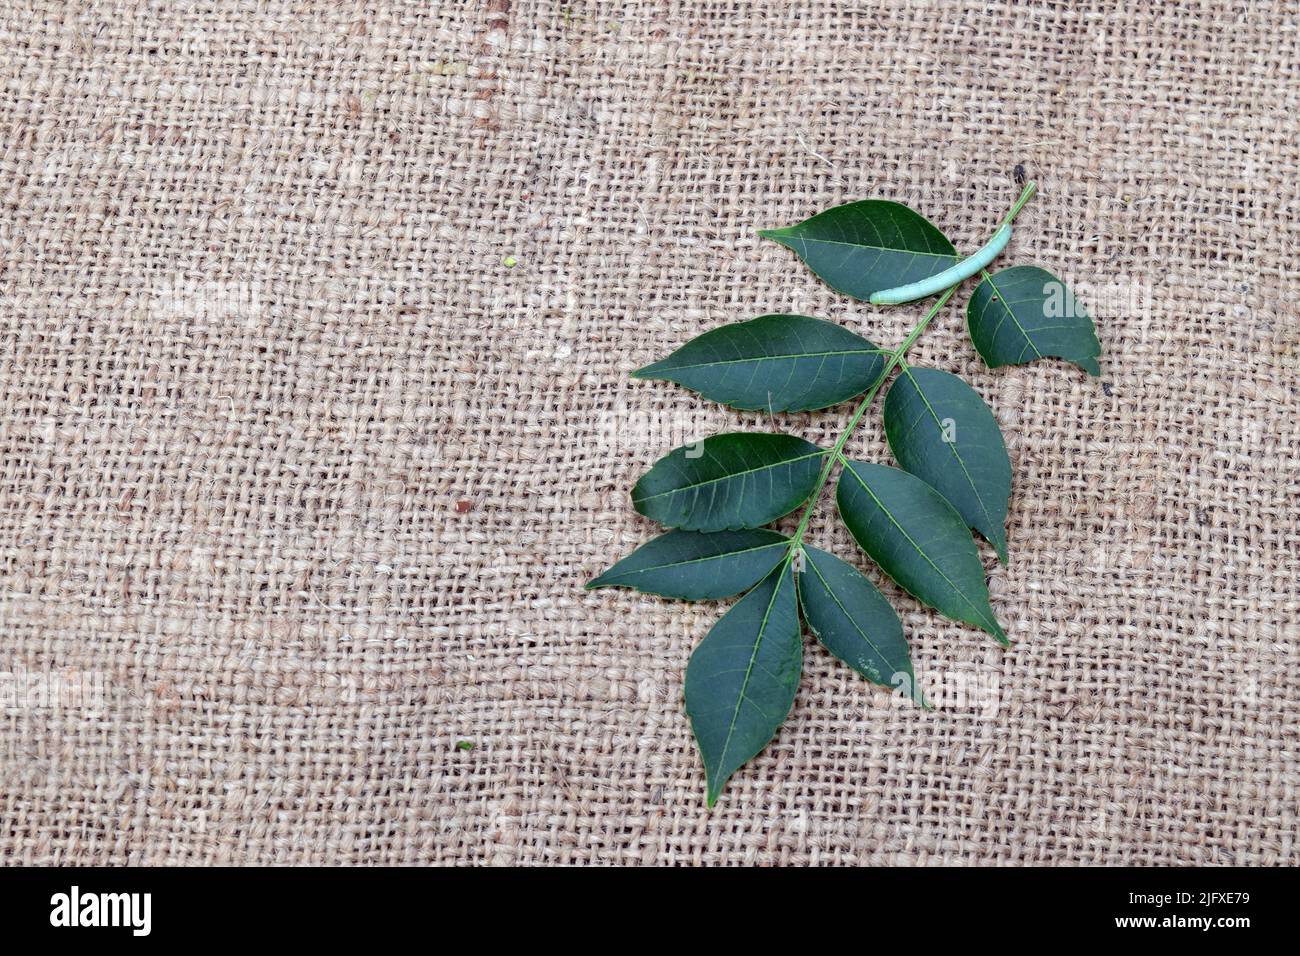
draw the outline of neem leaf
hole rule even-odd
[[[938,490],[970,526],[980,532],[995,548],[1003,564],[1007,562],[1005,523],[1011,486],[1011,468],[1006,448],[994,415],[978,394],[957,376],[938,370],[905,366],[886,397],[883,416],[887,439],[896,459],[907,470]]]
[[[968,327],[974,346],[989,367],[1022,364],[1044,357],[1063,358],[1094,376],[1101,375],[1097,359],[1102,350],[1092,320],[1064,283],[1045,270],[1034,266],[1015,266],[985,277],[973,294],[967,308]]]
[[[908,647],[900,620],[892,607],[872,582],[851,565],[820,549],[804,546],[804,569],[798,575],[799,596],[804,617],[815,636],[831,653],[869,681],[894,688],[903,678],[915,701],[920,701]]]
[[[805,501],[813,491],[827,452],[796,436],[762,433],[728,433],[678,448],[655,464],[634,486],[631,497],[636,511],[665,525],[689,530],[710,531],[759,527],[785,515]]]
[[[844,465],[837,486],[838,510],[856,541],[894,581],[929,606],[1009,643],[990,606],[988,590],[971,526],[985,534],[1006,561],[1004,528],[1010,477],[1005,448],[991,412],[968,387],[946,373],[907,367],[904,355],[952,293],[952,285],[893,352],[886,353],[840,327],[804,316],[768,315],[703,334],[636,375],[674,381],[733,407],[805,412],[881,387],[885,365],[901,364],[903,372],[885,401],[885,429],[903,470],[844,459],[839,451],[863,419],[864,404],[850,418],[831,453],[791,435],[730,433],[679,448],[655,464],[637,483],[632,494],[637,512],[677,529],[644,544],[587,586],[625,586],[674,597],[711,598],[750,588],[699,644],[686,669],[685,704],[705,767],[710,807],[734,771],[767,746],[793,705],[802,663],[799,611],[822,644],[871,682],[897,684],[914,675],[898,616],[871,582],[849,564],[804,543],[813,504],[834,459]],[[1002,249],[1016,216],[1037,188],[1028,182],[988,245],[961,263],[942,232],[909,208],[876,199],[831,209],[800,224],[762,234],[794,250],[825,282],[850,295],[888,305],[924,297],[980,268]],[[1041,269],[1023,267],[984,277],[968,309],[971,339],[991,367],[1057,355],[1098,375],[1096,331],[1062,284]],[[796,534],[789,539],[761,527],[806,503]],[[912,679],[913,698],[925,704]]]
[[[968,527],[949,502],[922,480],[900,469],[874,464],[848,460],[838,481],[837,502],[839,512],[859,546],[898,584],[921,601],[953,619],[976,625],[1004,644],[1009,643],[990,606],[983,568]]]
[[[708,805],[712,807],[729,776],[766,746],[793,706],[802,666],[802,644],[797,612],[794,573],[789,561],[782,563],[720,619],[692,654],[685,677],[685,704],[706,771]]]
[[[587,589],[606,587],[628,587],[647,593],[688,600],[714,599],[731,596],[751,587],[775,567],[786,553],[789,539],[775,531],[756,529],[705,533],[686,531],[671,531],[649,541],[588,584]]]
[[[791,227],[759,231],[761,235],[791,248],[822,280],[835,289],[858,299],[868,299],[872,293],[925,279],[957,263],[960,258],[951,242],[933,224],[907,206],[887,200],[865,200],[834,207]]]
[[[706,398],[741,410],[800,411],[824,408],[846,400],[872,386],[884,368],[886,352],[864,338],[834,323],[801,315],[769,314],[744,322],[725,325],[698,336],[662,360],[634,372],[633,377],[674,381],[702,394]]]

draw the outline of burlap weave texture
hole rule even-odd
[[[3,2],[0,10],[0,605],[0,861],[8,863],[1295,863],[1300,816],[1300,451],[1296,253],[1300,250],[1300,11],[1295,3],[628,2]],[[1041,184],[1001,262],[1039,263],[1069,281],[1096,318],[1104,351],[1100,381],[1058,362],[987,371],[965,337],[962,292],[911,355],[970,380],[997,412],[1014,465],[1007,569],[984,549],[994,607],[1015,642],[1008,651],[889,588],[938,709],[925,714],[866,684],[811,645],[795,710],[771,747],[737,775],[711,813],[680,698],[685,660],[725,605],[689,605],[580,585],[654,532],[626,496],[635,478],[671,447],[722,429],[771,426],[829,444],[847,411],[742,416],[627,372],[715,325],[777,310],[828,317],[893,346],[922,308],[878,309],[837,296],[755,229],[792,223],[837,202],[880,195],[918,208],[969,252],[985,240],[1017,194],[1016,165]],[[813,539],[870,571],[825,504]],[[889,460],[874,415],[849,445],[854,457]]]

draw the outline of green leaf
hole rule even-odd
[[[949,502],[922,480],[900,469],[874,464],[848,460],[837,483],[837,509],[858,544],[893,580],[919,600],[951,618],[978,626],[1004,644],[1009,643],[991,609],[981,561],[967,526]]]
[[[1063,282],[1045,270],[1032,266],[1015,266],[986,277],[975,290],[967,307],[968,328],[975,348],[989,367],[1022,364],[1044,357],[1063,358],[1094,376],[1101,375],[1097,358],[1101,350],[1093,322]]]
[[[802,650],[793,570],[789,561],[782,563],[720,619],[695,650],[688,664],[685,681],[685,704],[706,770],[708,806],[713,806],[726,780],[740,767],[765,747],[792,708],[801,672]]]
[[[663,379],[679,383],[714,401],[742,410],[801,411],[825,408],[857,395],[872,385],[884,369],[886,351],[837,324],[801,315],[769,314],[748,321],[726,325],[700,335],[672,353],[669,357],[632,373],[636,378]]]
[[[804,569],[798,575],[799,597],[805,620],[816,637],[831,653],[869,681],[894,688],[905,680],[909,695],[920,702],[909,651],[901,623],[895,611],[872,582],[852,566],[829,553],[804,545]]]
[[[758,529],[704,533],[689,531],[671,531],[649,541],[588,584],[586,588],[627,587],[647,593],[688,600],[716,599],[733,595],[752,587],[777,565],[786,553],[789,539],[774,531]]]
[[[710,531],[759,527],[787,514],[806,500],[812,492],[827,452],[796,436],[762,433],[728,433],[678,448],[655,464],[634,486],[631,499],[638,512],[665,525],[689,530]]]
[[[884,200],[865,200],[834,207],[791,227],[760,231],[760,235],[791,248],[822,280],[838,291],[859,299],[868,299],[872,293],[924,279],[954,265],[960,258],[951,242],[929,221],[903,204]]]
[[[971,387],[954,375],[938,370],[905,366],[886,397],[883,416],[887,439],[896,459],[907,470],[938,490],[970,526],[980,532],[995,548],[1003,564],[1007,563],[1005,524],[1011,485],[1011,468],[1003,438],[992,411]]]

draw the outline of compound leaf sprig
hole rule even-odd
[[[793,706],[802,667],[801,619],[825,649],[872,683],[899,689],[924,707],[899,616],[877,587],[853,565],[806,542],[814,511],[837,466],[836,503],[841,518],[861,550],[901,588],[947,617],[980,628],[1004,646],[1010,642],[992,608],[973,529],[1007,562],[1006,522],[1011,488],[1011,465],[996,418],[975,390],[948,371],[911,366],[906,353],[969,276],[982,278],[967,308],[968,330],[977,352],[990,368],[1056,356],[1098,376],[1100,347],[1092,321],[1061,281],[1037,266],[1015,266],[990,275],[987,268],[1006,246],[1013,222],[1036,188],[1029,182],[985,247],[963,259],[940,229],[903,204],[877,198],[834,207],[790,227],[759,233],[793,250],[815,274],[837,291],[884,306],[939,296],[896,349],[885,349],[842,325],[803,315],[770,314],[705,332],[662,359],[635,372],[633,377],[672,381],[733,409],[790,412],[823,409],[862,396],[830,449],[781,433],[730,432],[677,448],[652,466],[631,491],[636,511],[672,530],[652,539],[589,583],[587,588],[622,587],[684,600],[709,600],[744,594],[699,643],[686,669],[685,705],[705,768],[707,804],[712,807],[730,776],[768,744]],[[847,458],[845,446],[887,383],[882,417],[887,443],[900,468]],[[764,527],[803,507],[790,535]]]

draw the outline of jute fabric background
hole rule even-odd
[[[630,2],[5,2],[0,9],[0,690],[0,860],[9,863],[1296,863],[1300,785],[1300,411],[1296,267],[1300,210],[1300,10],[1295,3]],[[1100,381],[1058,362],[989,372],[964,336],[964,291],[913,350],[912,359],[966,376],[997,412],[1014,465],[1007,569],[984,548],[994,606],[1015,642],[1007,651],[889,587],[937,708],[926,714],[863,682],[810,643],[795,709],[773,745],[737,775],[711,813],[680,698],[685,660],[725,605],[687,605],[580,585],[654,532],[627,499],[632,481],[669,448],[719,430],[774,427],[829,444],[846,412],[744,416],[626,373],[714,325],[777,310],[830,318],[893,346],[922,308],[878,309],[837,296],[755,228],[792,223],[843,200],[886,196],[920,209],[967,251],[983,242],[1017,194],[1016,165],[1041,184],[1002,262],[1040,263],[1071,283],[1096,319],[1105,352]],[[813,537],[886,582],[853,547],[826,504]],[[888,462],[877,418],[870,415],[850,454]]]

